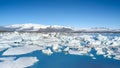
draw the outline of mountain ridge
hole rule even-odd
[[[102,27],[88,28],[78,28],[65,26],[53,25],[48,25],[36,24],[29,23],[25,24],[15,24],[6,26],[2,26],[0,27],[0,31],[4,31],[2,32],[7,31],[5,32],[9,31],[14,32],[12,31],[25,32],[65,32],[80,33],[120,33],[120,29],[113,29]]]

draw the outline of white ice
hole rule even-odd
[[[36,46],[25,46],[23,47],[18,47],[10,48],[7,50],[2,54],[3,56],[10,55],[20,55],[30,53],[37,50],[41,50],[43,48]]]
[[[62,51],[69,53],[69,54],[80,55],[88,55],[90,56],[92,48],[93,49],[95,49],[97,55],[103,55],[104,57],[111,58],[113,56],[114,56],[113,59],[118,59],[116,60],[120,59],[119,52],[120,54],[120,36],[115,36],[111,39],[109,39],[109,37],[104,35],[98,34],[96,35],[98,36],[96,36],[89,34],[72,34],[66,33],[60,34],[62,33],[21,33],[16,32],[12,33],[1,33],[0,36],[1,40],[0,38],[0,49],[5,49],[7,48],[9,49],[2,53],[3,56],[14,55],[18,55],[30,53],[34,51],[39,50],[46,54],[50,55],[54,53],[55,52],[64,52]],[[15,46],[17,47],[12,47]],[[0,50],[2,51],[4,50]],[[94,58],[94,55],[93,56]]]
[[[51,49],[45,49],[47,50],[42,50],[43,53],[49,55],[50,55],[54,52],[51,51]]]
[[[22,57],[17,59],[17,60],[13,60],[13,58],[5,58],[4,59],[2,58],[2,60],[4,60],[3,62],[0,62],[0,68],[26,68],[26,67],[32,66],[35,63],[39,61],[36,57]],[[0,58],[1,59],[1,58]]]

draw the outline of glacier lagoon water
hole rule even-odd
[[[119,68],[120,66],[120,61],[118,60],[111,59],[109,58],[105,58],[101,55],[102,56],[97,56],[96,54],[96,59],[91,59],[91,57],[87,56],[72,55],[67,54],[67,55],[63,53],[56,53],[52,55],[48,56],[48,55],[41,53],[43,52],[38,51],[34,51],[34,52],[28,54],[16,56],[16,59],[22,57],[31,57],[29,56],[37,57],[38,60],[39,58],[39,62],[38,62],[31,66],[25,68]]]
[[[45,52],[45,54],[40,50],[34,50],[31,52],[23,54],[14,55],[15,50],[14,52],[13,50],[13,55],[9,55],[10,53],[9,51],[8,54],[4,55],[3,55],[7,50],[8,52],[9,48],[13,48],[22,47],[20,46],[14,46],[8,47],[5,49],[0,51],[0,58],[14,57],[16,57],[12,60],[13,62],[22,57],[35,57],[39,60],[37,62],[31,63],[33,64],[25,67],[26,68],[120,68],[120,64],[119,55],[120,55],[119,48],[120,44],[118,43],[118,44],[114,46],[110,45],[111,46],[115,48],[117,47],[117,49],[118,47],[117,52],[115,50],[113,51],[115,52],[111,54],[110,55],[108,54],[107,53],[108,57],[104,57],[107,55],[98,51],[96,51],[97,49],[95,51],[95,48],[92,48],[90,52],[91,53],[93,54],[95,58],[93,59],[92,60],[91,56],[84,54],[79,55],[78,53],[73,53],[69,54],[68,52],[66,55],[66,53],[62,51],[58,52],[54,52],[54,51],[51,46],[47,46],[50,50],[51,48],[52,53],[53,51],[54,53],[50,55],[48,53],[48,56]],[[112,39],[115,37],[118,38],[114,40],[118,42],[120,41],[119,40],[120,34],[101,34],[101,35],[109,37]],[[90,35],[91,37],[91,35],[95,36],[95,38],[97,39],[99,38],[96,38],[99,35],[97,34],[87,34],[85,35]],[[0,63],[3,63],[4,61],[9,62],[7,61],[2,59],[2,60],[0,59]],[[117,60],[112,58],[115,56],[119,57],[117,59]],[[20,63],[20,62],[17,62],[18,66]],[[11,68],[16,68],[18,67],[14,67],[14,66]],[[23,65],[24,63],[24,61],[22,61]],[[4,66],[1,68],[5,68]],[[105,40],[103,39],[102,39],[103,41],[102,42]],[[88,36],[87,39],[89,39]],[[12,59],[7,59],[10,60]],[[9,65],[8,67],[10,68]],[[22,68],[25,66],[21,67]],[[4,48],[3,46],[2,48]],[[115,54],[114,53],[116,53],[117,54]],[[112,54],[113,54],[114,54],[113,56]],[[32,61],[34,61],[33,59]],[[98,55],[97,53],[98,52]]]
[[[40,58],[40,62],[38,62],[34,65],[30,67],[27,68],[119,68],[120,66],[120,61],[111,59],[105,58],[102,56],[97,56],[96,55],[97,59],[92,59],[88,56],[84,56],[72,55],[66,55],[63,53],[57,53],[50,56],[45,55],[37,51],[37,52],[32,55],[39,55],[37,56],[39,60]]]

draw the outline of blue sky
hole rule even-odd
[[[116,28],[120,28],[120,0],[0,0],[0,25],[20,24],[27,23],[43,24],[46,25],[65,25],[75,27],[101,27]]]

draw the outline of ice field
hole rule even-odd
[[[10,32],[5,33],[0,33],[0,68],[22,68],[29,67],[33,68],[31,66],[41,61],[42,58],[39,59],[35,56],[26,56],[26,54],[28,54],[32,53],[36,51],[38,51],[48,56],[55,55],[53,54],[60,53],[64,53],[64,55],[76,55],[80,57],[83,56],[87,56],[91,57],[92,60],[96,60],[97,59],[96,55],[99,56],[99,55],[103,57],[104,58],[108,58],[110,59],[119,61],[120,59],[120,34],[108,33],[110,34],[105,33],[107,34],[91,33],[93,34],[87,33],[24,33],[12,32]],[[38,68],[40,68],[39,66]],[[94,51],[96,52],[93,52]]]

